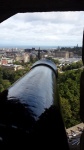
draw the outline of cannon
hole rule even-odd
[[[60,149],[69,150],[69,148],[64,123],[61,112],[61,109],[59,96],[57,84],[58,71],[56,65],[51,60],[45,59],[40,59],[32,65],[30,71],[23,76],[7,89],[0,94],[0,145],[2,146],[6,145],[6,146],[10,147],[10,142],[15,148],[17,145],[21,146],[38,149],[43,148]]]

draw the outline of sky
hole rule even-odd
[[[11,46],[39,46],[37,47],[44,46],[77,46],[78,43],[78,46],[82,46],[82,40],[84,25],[84,13],[83,11],[77,12],[77,11],[75,12],[51,12],[25,13],[19,13],[9,18],[1,23],[0,24],[0,47]]]

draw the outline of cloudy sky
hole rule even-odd
[[[34,13],[19,13],[2,22],[0,25],[0,47],[3,46],[44,46],[76,46],[77,44],[80,46],[82,46],[82,39],[84,24],[84,12],[80,11],[82,12],[52,12]]]

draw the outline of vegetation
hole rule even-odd
[[[74,69],[81,68],[83,65],[82,61],[77,61],[79,62],[75,62],[69,65],[66,65],[62,67],[62,71],[70,70]]]
[[[79,105],[80,100],[79,102],[80,94],[80,77],[82,70],[80,69],[76,70],[75,71],[73,70],[64,72],[63,74],[60,73],[58,77],[58,84],[60,99],[61,105],[64,121],[66,128],[73,126],[79,123],[80,123],[79,109],[80,103]]]
[[[48,57],[46,58],[52,61],[57,65],[60,63],[58,59],[53,59],[52,57]]]
[[[6,89],[17,80],[21,77],[27,72],[29,71],[30,67],[31,66],[27,64],[23,65],[26,67],[24,69],[15,71],[11,70],[9,72],[9,70],[5,68],[5,69],[0,67],[0,92],[1,92]]]

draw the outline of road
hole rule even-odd
[[[68,141],[70,149],[71,150],[80,150],[80,138],[81,134],[77,136],[72,138],[73,139],[69,139]]]

